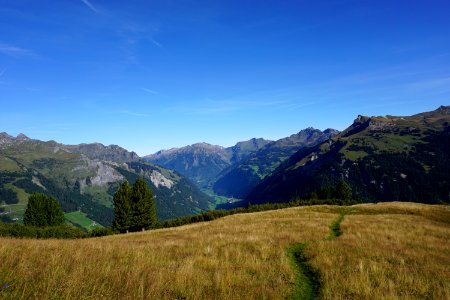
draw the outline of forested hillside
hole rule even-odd
[[[189,181],[175,172],[138,160],[135,155],[117,146],[105,146],[97,144],[80,146],[74,150],[74,146],[67,147],[54,141],[44,142],[27,138],[23,136],[15,137],[2,133],[0,137],[0,215],[3,221],[21,221],[29,195],[35,192],[44,193],[57,199],[66,213],[79,212],[91,220],[105,226],[110,226],[113,218],[112,207],[112,197],[122,181],[127,179],[131,184],[139,177],[144,178],[155,193],[158,216],[160,220],[196,213],[209,208],[211,199]],[[88,151],[91,147],[95,150]]]
[[[283,202],[302,197],[308,197],[343,180],[349,183],[353,191],[353,197],[363,202],[384,201],[409,201],[430,203],[449,202],[450,184],[450,107],[442,106],[436,110],[407,117],[386,116],[382,117],[369,117],[359,116],[349,128],[332,139],[317,146],[300,150],[260,184],[248,195],[247,200],[252,203],[275,202]]]
[[[243,198],[258,184],[267,176],[271,174],[280,164],[300,149],[307,147],[314,146],[338,134],[338,130],[328,129],[324,131],[312,128],[307,128],[295,134],[268,144],[259,150],[253,153],[246,158],[234,164],[222,171],[212,183],[214,191],[218,194],[232,197]]]

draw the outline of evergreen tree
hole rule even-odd
[[[157,223],[155,202],[154,199],[154,195],[152,191],[148,186],[146,181],[143,179],[137,179],[132,189],[132,196],[131,198],[133,206],[132,230],[140,230],[149,227]]]
[[[351,200],[352,198],[352,190],[350,186],[344,181],[341,181],[337,184],[336,189],[336,197],[337,199],[346,200]]]
[[[56,226],[64,224],[64,214],[62,210],[60,205],[56,199],[43,194],[35,193],[29,197],[28,205],[24,215],[24,224],[30,226],[44,227],[49,226]]]
[[[138,179],[131,188],[126,181],[120,186],[114,197],[114,216],[113,227],[121,232],[124,232],[129,230],[136,231],[144,229],[156,224],[157,220],[156,213],[156,209],[153,192],[148,186],[146,181],[143,179]]]
[[[115,194],[113,199],[114,207],[114,213],[113,228],[121,232],[125,232],[131,228],[132,222],[132,212],[131,193],[132,191],[127,181],[125,181],[119,188]]]

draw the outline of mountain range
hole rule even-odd
[[[267,144],[263,147],[225,169],[217,176],[212,184],[214,192],[220,195],[239,198],[243,198],[258,184],[267,176],[271,174],[279,165],[297,151],[305,147],[310,147],[329,139],[339,133],[337,130],[329,129],[322,131],[312,128],[308,128],[290,136]]]
[[[331,196],[326,192],[343,180],[351,187],[354,199],[364,202],[393,201],[407,201],[431,203],[450,202],[450,106],[442,106],[435,110],[410,116],[358,116],[348,128],[341,132],[332,129],[322,130],[307,128],[285,138],[274,141],[257,138],[237,143],[234,147],[224,147],[202,143],[162,151],[140,158],[137,154],[115,145],[105,146],[99,143],[74,145],[66,145],[52,141],[47,142],[31,139],[21,133],[16,137],[0,132],[0,218],[5,221],[20,220],[24,212],[28,197],[32,192],[41,192],[57,198],[61,204],[68,220],[78,226],[86,227],[86,222],[110,226],[113,217],[112,198],[120,183],[125,180],[133,182],[139,177],[143,177],[154,191],[159,220],[192,214],[215,207],[218,202],[203,192],[214,193],[243,200],[235,205],[243,205],[273,202],[286,202],[301,198],[313,199],[322,195]]]
[[[250,192],[246,198],[246,203],[285,202],[313,194],[317,195],[344,179],[352,188],[354,198],[364,202],[393,201],[403,201],[433,203],[450,202],[450,106],[441,106],[437,110],[409,116],[381,116],[376,117],[358,116],[351,126],[331,139],[315,146],[302,149],[294,154]]]
[[[323,132],[313,128],[308,128],[290,136],[274,141],[266,140],[262,138],[239,142],[234,146],[229,148],[203,143],[199,143],[184,147],[158,151],[157,153],[143,157],[145,160],[162,166],[166,168],[175,170],[189,178],[201,188],[213,190],[215,194],[231,197],[242,198],[266,176],[270,174],[281,163],[301,148],[315,145],[337,134],[338,130],[328,129]]]
[[[22,134],[13,137],[5,133],[0,133],[0,205],[0,214],[3,220],[21,219],[29,195],[34,192],[41,192],[57,198],[65,212],[70,216],[75,215],[74,220],[75,224],[78,219],[91,220],[106,227],[110,225],[113,217],[112,204],[112,198],[120,183],[125,179],[133,183],[138,177],[143,177],[155,193],[158,216],[160,220],[198,213],[203,210],[208,210],[212,204],[212,199],[201,191],[187,179],[175,172],[141,160],[136,153],[128,151],[116,145],[105,146],[100,144],[63,145],[54,141],[45,142],[31,139]]]
[[[158,151],[157,153],[145,156],[143,160],[163,166],[169,169],[175,170],[181,174],[189,178],[199,186],[204,188],[222,171],[228,167],[247,157],[271,142],[271,141],[260,138],[254,138],[247,141],[239,142],[234,146],[226,148],[221,146],[204,143],[197,143],[189,146]]]

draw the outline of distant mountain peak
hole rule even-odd
[[[333,135],[333,136],[338,134],[340,132],[337,130],[332,128],[328,128],[324,130],[323,133],[329,135]]]
[[[223,149],[224,147],[217,145],[210,144],[205,142],[200,142],[198,143],[197,143],[190,145],[190,147],[197,148],[214,149]]]
[[[0,138],[8,138],[12,139],[14,137],[5,132],[1,132],[0,134]]]
[[[308,134],[313,132],[317,132],[320,131],[320,130],[313,127],[309,127],[305,128],[301,130],[297,133],[291,135],[291,137],[297,136],[303,134]]]
[[[25,135],[26,134],[21,133],[17,135],[16,139],[24,141],[26,140],[30,140],[30,138]]]
[[[252,138],[246,141],[243,141],[237,142],[235,146],[233,147],[238,147],[242,145],[250,144],[254,145],[261,144],[267,144],[273,141],[269,140],[267,140],[263,138]]]
[[[359,124],[364,123],[371,119],[370,117],[362,115],[358,115],[356,119],[354,120],[354,124],[355,123]]]
[[[270,142],[252,153],[247,157],[221,172],[213,185],[213,190],[219,194],[229,196],[234,196],[239,198],[243,197],[265,177],[275,170],[279,165],[293,154],[299,150],[306,147],[310,147],[329,139],[340,132],[333,129],[323,132],[312,127],[308,127],[291,136]]]
[[[18,134],[17,137],[12,136],[5,132],[1,132],[0,135],[0,144],[9,144],[20,143],[30,141],[32,140],[22,133]]]
[[[450,114],[450,106],[441,106],[435,111],[438,112],[445,114]]]
[[[100,143],[93,143],[89,144],[83,143],[78,145],[67,145],[64,147],[71,152],[76,153],[83,154],[91,158],[93,158],[111,161],[120,162],[130,162],[139,161],[140,157],[134,152],[131,152],[117,145],[113,145],[106,146]]]
[[[239,142],[234,146],[225,148],[225,147],[202,142],[179,148],[174,148],[166,150],[161,150],[153,154],[145,156],[144,160],[175,170],[188,177],[202,187],[211,180],[224,169],[228,167],[232,164],[250,155],[272,141],[268,141],[261,138],[254,138],[250,140]]]

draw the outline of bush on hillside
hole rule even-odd
[[[19,203],[19,200],[15,191],[8,189],[4,188],[0,188],[0,202],[4,201],[7,204],[15,204]]]
[[[65,239],[76,239],[85,237],[85,233],[81,230],[77,228],[68,225],[64,225],[47,227],[42,227],[26,226],[22,224],[16,223],[4,223],[0,222],[0,236],[6,237],[27,238],[31,238],[46,239],[50,238]]]
[[[56,226],[63,225],[65,221],[64,218],[64,214],[61,208],[61,206],[55,198],[43,194],[35,193],[30,196],[24,216],[23,220],[25,225],[30,226],[44,227],[51,226]]]
[[[103,227],[105,228],[96,228],[91,230],[87,233],[87,237],[100,237],[105,236],[112,235],[116,233],[112,228],[108,227]]]

